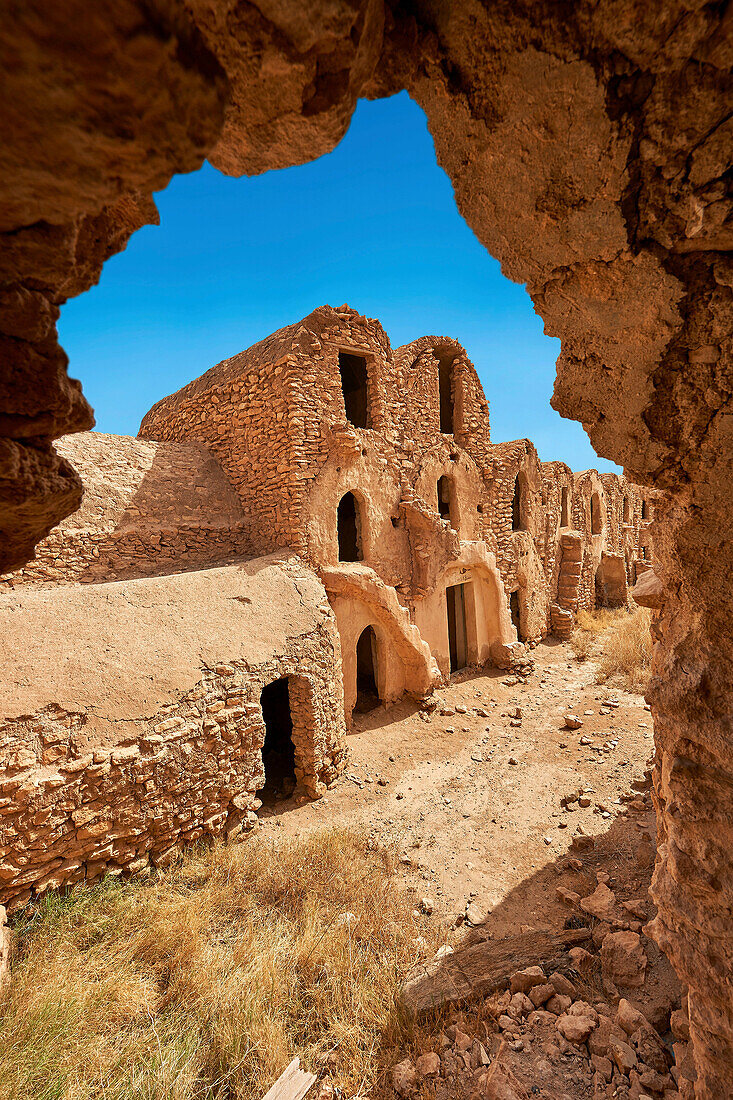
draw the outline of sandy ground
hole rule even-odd
[[[619,794],[629,790],[632,779],[642,779],[653,751],[651,717],[641,696],[594,683],[594,665],[577,661],[568,645],[550,641],[533,650],[534,669],[524,681],[496,670],[458,674],[450,685],[436,693],[437,708],[429,714],[408,701],[359,716],[349,740],[350,760],[343,776],[321,801],[296,805],[292,800],[260,812],[264,833],[277,829],[292,835],[328,824],[365,826],[378,840],[398,843],[405,883],[433,899],[437,916],[462,913],[472,899],[480,909],[493,910],[493,934],[503,934],[501,912],[506,909],[507,933],[541,926],[544,909],[556,910],[554,872],[549,893],[542,884],[542,869],[552,867],[567,850],[578,827],[590,834],[606,833],[620,809]],[[566,812],[560,798],[583,790],[590,805]],[[582,729],[566,730],[563,719],[568,712],[582,717]],[[528,881],[540,886],[526,894]],[[516,904],[501,906],[513,895]]]

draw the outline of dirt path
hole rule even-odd
[[[278,805],[275,812],[261,811],[264,833],[277,829],[293,835],[327,824],[364,825],[381,841],[396,841],[402,854],[402,870],[407,884],[434,900],[437,915],[462,913],[472,898],[480,909],[494,909],[529,879],[538,886],[525,899],[527,929],[540,926],[545,906],[555,908],[554,885],[549,895],[542,884],[542,871],[564,854],[579,826],[588,834],[606,833],[620,808],[619,794],[629,790],[631,781],[642,777],[653,750],[651,717],[642,697],[593,683],[593,664],[577,662],[568,646],[551,641],[534,649],[534,670],[525,681],[494,670],[459,677],[436,695],[438,707],[429,713],[407,702],[361,716],[349,740],[350,760],[344,775],[320,802],[296,805],[292,800]],[[560,798],[584,790],[588,806],[565,811]],[[583,727],[575,732],[564,728],[563,716],[570,712],[582,717]],[[517,931],[517,903],[507,907],[507,922]],[[502,934],[494,913],[494,934]]]

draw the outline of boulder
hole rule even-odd
[[[657,610],[661,609],[664,591],[663,586],[654,569],[650,568],[644,572],[632,589],[632,597],[638,605]]]

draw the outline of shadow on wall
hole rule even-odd
[[[81,508],[50,534],[38,547],[35,560],[13,578],[13,584],[31,581],[93,583],[190,571],[252,554],[243,524],[244,516],[239,499],[215,460],[202,444],[157,443],[91,432],[62,441],[60,449],[81,474],[85,490]]]

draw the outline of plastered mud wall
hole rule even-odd
[[[732,54],[730,6],[681,0],[641,6],[616,0],[479,4],[449,0],[400,6],[369,0],[348,4],[170,4],[127,0],[96,5],[93,19],[79,0],[49,6],[32,0],[7,12],[0,35],[8,84],[0,156],[2,399],[0,462],[0,569],[12,570],[26,563],[35,544],[81,501],[80,479],[52,447],[53,438],[90,427],[93,419],[78,384],[69,381],[54,327],[59,304],[96,282],[103,262],[156,215],[150,196],[177,172],[197,169],[206,157],[228,174],[259,172],[307,160],[330,150],[344,133],[358,95],[385,96],[404,88],[425,108],[440,162],[451,177],[460,212],[509,277],[525,283],[549,333],[562,340],[554,405],[584,424],[598,453],[623,465],[632,480],[672,492],[673,500],[653,535],[665,592],[652,697],[658,755],[656,786],[662,840],[654,888],[659,910],[653,930],[690,989],[693,1076],[682,1078],[683,1095],[713,1100],[733,1095],[731,787],[733,544],[731,382],[731,215],[728,185]]]

